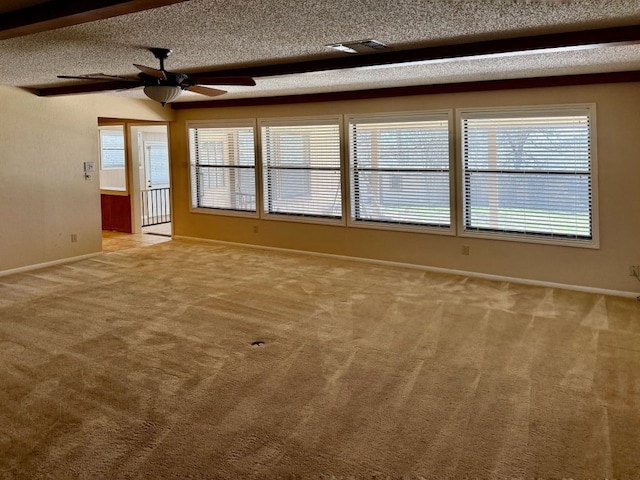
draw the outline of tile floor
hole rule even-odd
[[[102,244],[104,252],[111,252],[152,245],[165,242],[171,241],[171,237],[157,234],[144,233],[140,234],[130,234],[118,232],[106,231],[102,231]]]
[[[163,224],[155,225],[142,228],[142,232],[145,233],[160,235],[171,236],[172,234],[172,230],[171,223],[165,223]]]

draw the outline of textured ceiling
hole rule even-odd
[[[100,72],[121,75],[137,75],[133,62],[156,67],[158,63],[145,48],[153,46],[172,48],[173,52],[166,65],[167,69],[186,72],[344,56],[349,54],[330,51],[325,44],[372,38],[384,42],[396,50],[518,36],[640,24],[640,0],[430,0],[399,0],[392,2],[377,0],[343,0],[339,2],[314,0],[281,1],[271,0],[192,0],[185,2],[127,15],[0,41],[0,83],[18,86],[61,85],[58,74],[76,75]],[[616,46],[598,49],[493,58],[467,59],[434,64],[331,71],[257,79],[257,87],[230,87],[221,99],[325,92],[371,88],[579,73],[589,73],[640,69],[640,46]],[[3,0],[0,12],[42,2],[33,1]],[[180,99],[192,100],[209,98],[188,94]],[[140,90],[115,94],[143,96]]]

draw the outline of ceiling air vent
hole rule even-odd
[[[342,52],[354,54],[363,53],[371,53],[372,51],[379,50],[387,49],[389,47],[387,45],[377,40],[370,39],[368,40],[353,41],[333,44],[326,45],[326,46]]]

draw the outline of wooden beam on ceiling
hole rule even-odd
[[[499,39],[465,43],[427,47],[405,50],[390,49],[385,52],[362,55],[345,54],[344,56],[298,62],[206,71],[189,73],[189,77],[196,80],[200,77],[215,76],[245,76],[258,77],[283,75],[384,65],[391,65],[415,62],[430,62],[455,61],[474,58],[522,55],[540,52],[549,53],[565,51],[601,48],[612,46],[640,44],[640,25],[626,26],[589,30]]]
[[[21,9],[0,14],[0,40],[22,36],[75,25],[156,8],[186,1],[189,0],[84,0],[80,1],[58,0],[50,0],[48,2]]]
[[[173,110],[178,110],[237,107],[249,107],[306,103],[329,102],[411,96],[492,91],[586,85],[623,83],[632,82],[640,82],[640,71],[627,71],[623,72],[585,74],[480,81],[384,88],[362,90],[266,97],[200,101],[178,102],[169,104]]]
[[[131,88],[130,82],[122,81],[97,81],[90,83],[77,83],[54,87],[38,88],[26,87],[23,89],[33,93],[39,96],[59,96],[79,94],[95,93],[120,90]]]

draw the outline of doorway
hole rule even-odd
[[[171,210],[170,169],[168,137],[168,125],[164,123],[146,123],[131,120],[99,119],[100,142],[100,170],[102,213],[102,225],[103,231],[119,232],[131,234],[140,234],[147,233],[172,237]]]
[[[167,125],[130,125],[131,155],[134,173],[133,180],[137,190],[133,204],[134,218],[137,220],[133,231],[158,235],[171,236],[171,205],[170,168]]]

